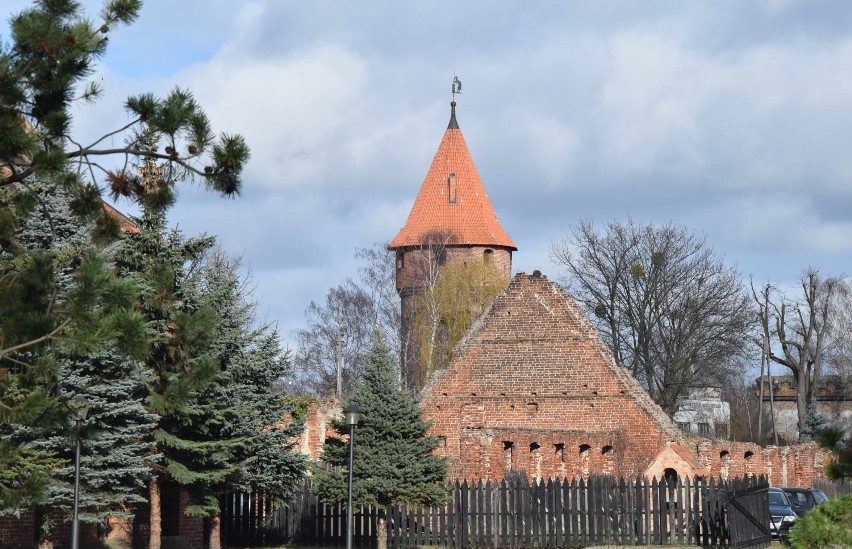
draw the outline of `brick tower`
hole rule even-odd
[[[396,287],[401,299],[403,353],[402,373],[403,381],[411,390],[418,390],[426,380],[419,363],[419,346],[412,340],[411,333],[417,298],[437,279],[443,266],[479,258],[493,262],[508,282],[511,275],[512,252],[518,249],[498,221],[475,167],[456,119],[455,110],[456,104],[453,100],[449,124],[405,223],[387,248],[396,252]]]

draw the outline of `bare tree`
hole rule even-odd
[[[385,341],[388,346],[398,358],[400,364],[405,362],[409,352],[409,348],[406,341],[402,337],[402,319],[399,296],[396,286],[395,253],[387,249],[387,242],[376,243],[370,248],[356,248],[355,257],[361,261],[359,270],[360,287],[369,294],[375,309],[375,319],[379,328],[386,336]]]
[[[355,256],[361,261],[358,282],[348,279],[336,287],[330,289],[322,303],[312,301],[305,312],[308,325],[293,332],[298,343],[294,359],[295,373],[299,389],[319,395],[336,393],[338,363],[342,366],[342,391],[345,396],[363,372],[369,352],[379,332],[390,335],[386,339],[398,356],[405,356],[406,348],[400,346],[401,323],[399,301],[395,284],[394,253],[388,251],[385,243],[377,243],[371,248],[356,248]]]
[[[409,258],[406,268],[411,274],[409,278],[417,284],[404,291],[412,291],[412,295],[407,301],[403,295],[403,339],[411,350],[403,368],[406,385],[412,389],[417,390],[423,386],[434,368],[439,349],[441,333],[441,318],[440,299],[436,292],[442,269],[447,260],[448,246],[456,239],[452,233],[434,232],[424,236],[418,249],[407,254]]]
[[[438,279],[424,295],[424,308],[415,312],[428,322],[414,323],[414,330],[421,330],[413,335],[423,342],[420,353],[423,382],[427,379],[431,372],[448,367],[453,355],[453,349],[470,327],[492,303],[497,295],[505,288],[508,282],[497,266],[483,257],[471,257],[465,260],[446,264],[442,270]]]
[[[829,327],[828,339],[825,351],[824,360],[826,373],[837,376],[843,387],[849,387],[852,382],[852,281],[846,277],[837,281],[830,305],[833,317]]]
[[[748,296],[739,273],[726,265],[704,240],[688,229],[674,224],[640,226],[630,220],[626,223],[610,222],[601,233],[588,221],[581,221],[566,238],[551,247],[551,259],[566,268],[567,288],[585,308],[617,362],[629,370],[647,389],[654,400],[671,414],[677,399],[691,385],[713,382],[737,364],[744,353],[752,323]]]
[[[348,278],[343,284],[329,290],[323,303],[311,302],[306,311],[307,327],[295,331],[297,349],[294,358],[295,373],[299,390],[323,396],[334,394],[337,386],[337,366],[341,362],[343,394],[347,395],[362,372],[375,335],[374,306],[370,296]]]
[[[758,307],[758,317],[764,337],[777,345],[771,345],[769,351],[770,360],[789,369],[796,387],[799,440],[807,439],[805,420],[809,404],[813,403],[814,390],[819,384],[828,346],[831,341],[833,323],[837,318],[838,292],[843,283],[838,278],[821,278],[817,269],[809,268],[800,277],[801,297],[792,299],[773,286],[767,284],[761,291],[757,291],[752,282],[752,296]]]

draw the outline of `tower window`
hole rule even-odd
[[[398,252],[396,258],[396,266],[397,270],[402,270],[404,267],[404,253],[402,252]]]
[[[491,249],[485,249],[483,255],[485,263],[486,262],[490,262],[493,256],[493,250]]]
[[[456,204],[456,174],[451,172],[449,176],[448,195],[450,204]]]

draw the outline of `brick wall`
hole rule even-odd
[[[419,288],[424,285],[424,274],[430,270],[431,252],[428,247],[411,247],[398,249],[396,259],[396,284],[397,290]],[[459,264],[474,258],[488,257],[505,276],[507,281],[511,275],[511,269],[512,249],[496,246],[486,246],[448,245],[443,247],[444,264]]]
[[[0,517],[0,547],[16,548],[33,547],[36,545],[35,519],[33,511],[29,511],[21,514],[18,518],[11,516],[6,516]]]
[[[816,479],[824,478],[824,466],[832,457],[829,451],[820,447],[814,442],[783,447],[769,446],[764,447],[751,443],[696,438],[689,441],[689,445],[708,474],[725,478],[747,475],[768,475],[772,486],[811,487]]]
[[[308,406],[304,430],[300,436],[298,447],[302,453],[316,459],[320,456],[324,444],[327,438],[338,436],[329,423],[334,418],[342,417],[342,408],[340,402],[336,399],[326,399],[317,401]]]
[[[543,477],[589,473],[640,474],[667,443],[681,438],[677,428],[632,377],[616,365],[583,312],[559,286],[538,273],[530,275],[516,274],[506,291],[499,296],[489,311],[476,323],[456,348],[450,368],[433,376],[421,395],[426,416],[433,421],[432,432],[444,441],[438,452],[448,457],[454,477],[502,478],[507,467],[527,469],[530,474]]]
[[[435,374],[421,393],[425,417],[433,422],[431,431],[443,441],[436,452],[448,457],[451,478],[477,478],[502,479],[507,469],[525,469],[532,478],[569,477],[599,473],[626,476],[645,475],[660,478],[667,467],[687,475],[738,476],[746,474],[768,474],[775,485],[811,486],[815,478],[821,478],[828,453],[812,444],[778,448],[697,437],[680,432],[633,377],[617,365],[582,310],[559,286],[537,273],[517,275],[484,316],[477,321],[456,348],[450,368]],[[321,431],[340,404],[326,400],[311,408],[303,446],[314,459],[319,455]]]
[[[41,531],[41,526],[46,517],[33,511],[25,511],[18,516],[10,515],[0,517],[0,547],[7,549],[31,549],[39,546],[39,536],[45,536]],[[55,524],[52,530],[43,541],[52,542],[54,549],[64,549],[70,547],[71,531],[71,510],[58,510],[50,511],[50,520]],[[95,544],[98,537],[98,529],[96,525],[80,522],[80,547],[85,548]]]

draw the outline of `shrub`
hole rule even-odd
[[[803,518],[797,521],[789,536],[789,542],[794,549],[824,548],[845,548],[852,547],[852,495],[842,495],[818,506]]]

